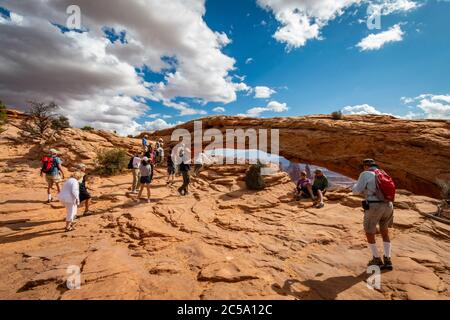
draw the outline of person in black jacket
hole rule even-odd
[[[189,173],[190,169],[190,165],[183,162],[182,162],[179,167],[180,172],[182,173],[183,179],[183,184],[178,190],[179,193],[184,196],[188,194],[188,188],[190,181],[190,175]]]
[[[79,197],[80,203],[85,202],[85,207],[84,216],[90,215],[93,213],[89,210],[90,208],[90,202],[92,197],[88,191],[86,184],[86,182],[89,178],[89,177],[86,173],[86,167],[83,163],[78,166],[79,171],[82,173],[83,177],[79,183]]]

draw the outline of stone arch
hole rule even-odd
[[[327,116],[317,116],[282,118],[252,118],[217,116],[196,120],[202,122],[202,130],[216,128],[224,132],[228,129],[278,129],[280,145],[279,154],[290,161],[308,163],[324,167],[341,174],[356,179],[361,171],[361,161],[365,158],[374,158],[394,179],[398,187],[418,194],[436,197],[440,197],[440,191],[436,179],[450,180],[450,120],[438,120],[416,121],[399,119],[388,116],[346,116],[341,120],[334,120]],[[182,128],[194,132],[194,120],[181,125],[149,134],[154,139],[161,137],[166,141],[168,146],[176,144],[170,140],[173,130]],[[270,153],[270,141],[268,147]]]

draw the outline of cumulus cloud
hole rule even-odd
[[[410,112],[413,118],[440,119],[450,119],[450,94],[444,95],[423,94],[413,98],[407,98],[405,97],[401,100],[406,104],[411,105],[417,112]]]
[[[341,110],[343,114],[352,115],[370,115],[368,114],[377,115],[389,115],[381,112],[374,107],[368,104],[363,104],[361,105],[347,106],[345,107]]]
[[[361,51],[365,51],[378,50],[382,48],[385,44],[393,42],[398,42],[403,40],[404,33],[401,28],[400,24],[396,24],[388,30],[386,31],[375,34],[371,34],[366,37],[360,41],[357,45]]]
[[[266,107],[257,107],[249,109],[246,114],[240,114],[237,116],[252,117],[258,117],[262,114],[260,113],[269,112],[280,113],[288,110],[287,104],[286,103],[282,103],[275,101],[270,101],[267,105]]]
[[[255,94],[254,97],[257,98],[267,99],[271,97],[276,91],[268,87],[264,86],[256,86],[254,89]]]
[[[376,14],[387,15],[402,12],[408,12],[421,6],[417,1],[407,0],[257,0],[257,3],[263,8],[273,13],[280,25],[273,37],[278,41],[286,44],[288,50],[295,49],[306,45],[309,40],[318,39],[322,39],[321,30],[331,21],[342,15],[353,6],[357,6],[362,4],[371,5],[372,9],[372,15]]]
[[[142,0],[123,1],[119,0],[79,0],[75,2],[81,9],[83,29],[89,32],[80,33],[75,31],[63,32],[55,25],[66,25],[66,8],[74,2],[70,0],[0,1],[1,6],[11,11],[10,17],[1,17],[0,25],[0,95],[7,104],[23,109],[25,101],[32,99],[43,100],[54,100],[70,113],[75,123],[83,123],[87,117],[77,118],[88,112],[92,118],[97,117],[99,126],[113,128],[121,133],[126,122],[120,124],[102,112],[114,110],[115,115],[126,118],[130,123],[146,111],[145,99],[159,101],[169,107],[179,110],[180,115],[205,114],[204,110],[192,109],[188,104],[176,102],[178,98],[188,98],[204,104],[211,101],[228,103],[236,100],[236,92],[247,89],[245,83],[234,83],[230,74],[234,70],[235,60],[222,52],[222,48],[231,42],[226,33],[212,31],[204,21],[205,0],[170,1]],[[153,83],[144,81],[135,69],[144,67],[163,76],[163,81]],[[126,41],[112,42],[105,38],[104,27],[122,31]]]

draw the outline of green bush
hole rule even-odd
[[[59,131],[67,128],[71,128],[71,126],[68,118],[64,116],[60,115],[61,116],[58,116],[52,120],[52,129]]]
[[[129,162],[129,157],[126,151],[122,149],[103,149],[98,152],[96,161],[97,161],[98,172],[101,174],[110,175],[115,175],[122,172],[126,170]]]
[[[332,119],[337,120],[342,120],[343,116],[342,111],[333,111],[331,115]]]
[[[257,161],[259,162],[256,164],[251,165],[249,169],[247,170],[245,178],[246,185],[249,190],[263,190],[265,187],[265,182],[262,176],[261,175],[261,170],[264,166],[261,162]]]
[[[88,131],[92,131],[95,129],[93,127],[89,126],[85,126],[81,128],[81,130]]]

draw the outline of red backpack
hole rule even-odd
[[[47,173],[51,172],[54,166],[54,161],[53,157],[45,156],[44,156],[42,160],[42,172]]]
[[[372,171],[375,173],[376,178],[376,182],[378,190],[380,191],[384,199],[383,200],[387,202],[393,202],[395,199],[396,190],[396,186],[392,178],[384,171],[380,169],[376,169]]]

